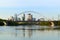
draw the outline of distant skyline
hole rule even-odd
[[[48,18],[52,18],[55,17],[53,18],[58,19],[58,15],[60,14],[60,0],[0,0],[0,18],[6,19],[7,18],[10,16],[14,16],[15,13],[19,14],[21,12],[28,11],[32,10],[30,11],[35,11],[41,13],[37,15],[42,15]]]

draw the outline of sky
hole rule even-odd
[[[39,14],[40,16],[38,17],[42,16],[49,18],[53,18],[51,19],[55,18],[53,19],[58,19],[58,15],[60,15],[60,0],[0,0],[0,18],[6,19],[10,16],[15,16],[13,15],[17,13],[18,14],[25,11],[33,11],[38,12],[40,13],[36,16],[35,16],[36,18]],[[34,15],[37,14],[36,12]],[[32,14],[33,14],[33,13],[32,12]]]

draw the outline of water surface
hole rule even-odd
[[[49,26],[43,26],[33,25],[29,25],[27,26],[0,26],[0,40],[60,40],[60,30],[55,30],[51,29],[47,30],[46,29],[42,30],[36,30],[38,29],[45,28]],[[37,29],[35,30],[26,30],[28,29]],[[56,26],[55,25],[55,27],[56,27]]]

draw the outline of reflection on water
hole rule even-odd
[[[54,30],[50,28],[51,29],[45,30],[47,29],[42,29],[43,28],[48,28],[48,26],[43,26],[33,25],[29,25],[27,26],[1,26],[0,29],[0,40],[60,40],[60,30]],[[57,27],[56,25],[55,27]],[[42,30],[40,30],[41,28]]]
[[[28,36],[26,37],[31,37],[32,36],[33,30],[31,30],[32,28],[32,26],[25,26],[21,27],[17,27],[17,29],[15,26],[16,36],[20,35],[18,33],[19,30],[22,34],[21,34],[23,37]]]

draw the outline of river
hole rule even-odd
[[[55,30],[51,29],[47,30],[43,29],[45,30],[39,30],[37,29],[49,27],[50,26],[44,26],[32,25],[26,25],[24,26],[0,26],[0,40],[60,40],[60,30]],[[34,30],[29,30],[32,29]],[[36,29],[36,30],[35,31],[35,29]]]

